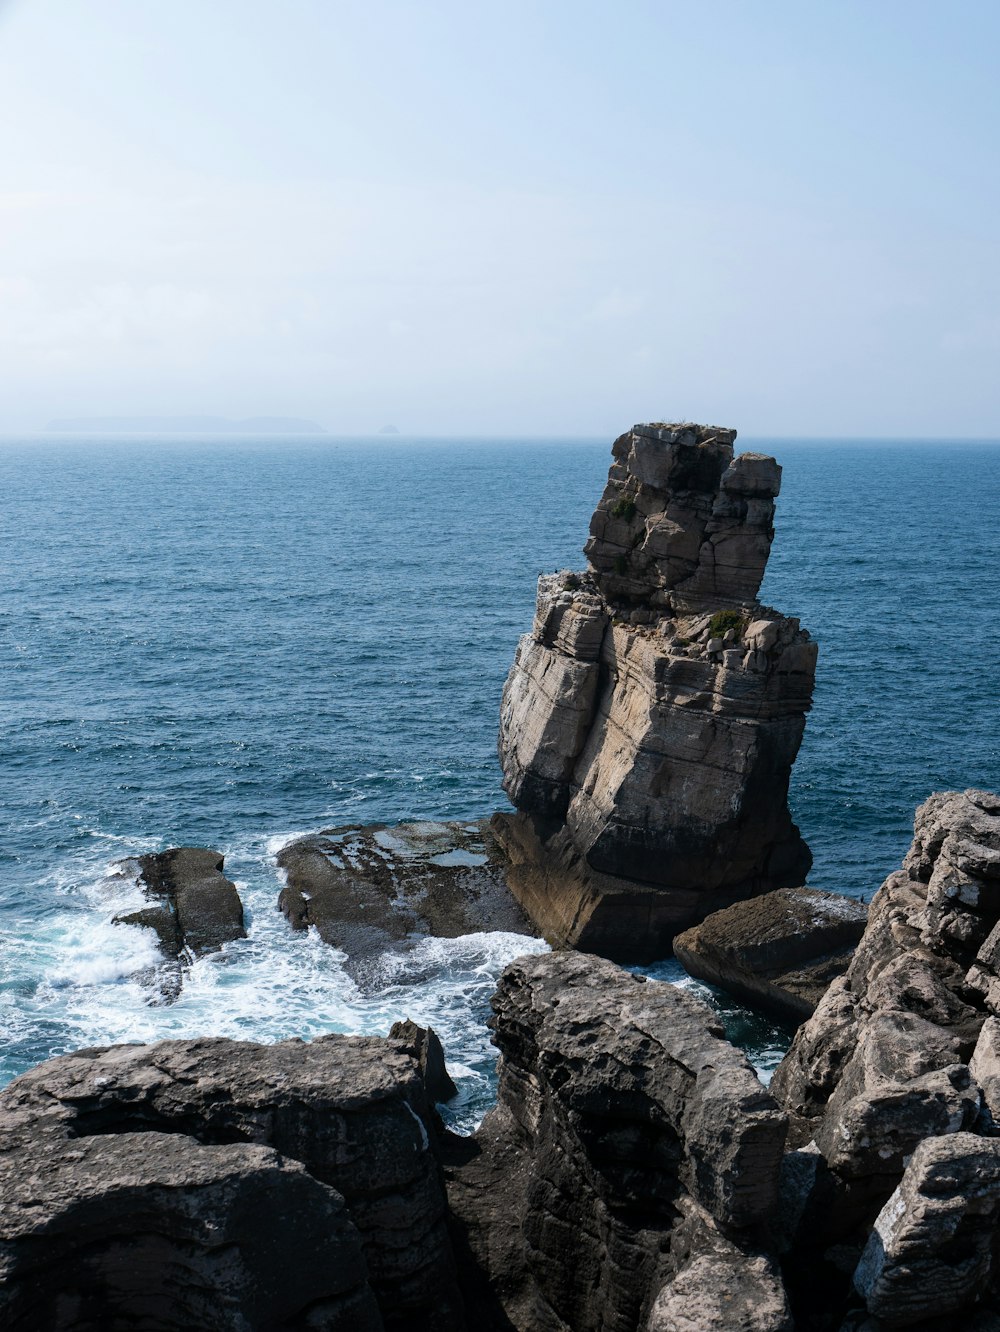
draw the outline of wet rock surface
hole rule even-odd
[[[153,929],[165,963],[146,979],[165,1001],[176,999],[183,981],[184,962],[219,950],[227,943],[246,937],[243,907],[235,884],[224,875],[224,854],[206,848],[182,847],[128,859],[114,867],[118,878],[135,876],[151,906],[117,916],[116,923]]]
[[[210,1039],[97,1049],[55,1059],[22,1076],[0,1094],[1,1256],[5,1278],[0,1294],[5,1326],[68,1328],[124,1326],[258,1328],[452,1329],[464,1325],[448,1237],[433,1121],[421,1069],[404,1043],[373,1038],[330,1036],[306,1044],[292,1040],[269,1046]]]
[[[868,911],[862,902],[810,888],[781,889],[734,905],[714,914],[674,939],[674,955],[690,975],[720,987],[742,1001],[796,1025],[811,1015],[833,980],[845,973],[866,925]]]
[[[417,822],[394,825],[354,825],[335,828],[289,843],[276,858],[287,878],[278,905],[295,929],[315,927],[323,941],[346,953],[345,969],[362,988],[376,990],[386,981],[379,962],[388,953],[404,953],[417,939],[429,935],[447,939],[487,931],[506,931],[534,937],[533,927],[507,886],[504,864],[488,828],[481,823]]]
[[[665,956],[674,934],[733,901],[803,882],[812,859],[786,807],[788,783],[811,701],[817,648],[798,624],[755,600],[773,535],[772,519],[781,471],[773,459],[749,453],[733,459],[734,432],[700,425],[638,425],[615,442],[607,488],[592,521],[588,572],[545,575],[539,581],[535,624],[519,643],[501,702],[499,749],[505,789],[519,813],[496,816],[493,829],[512,861],[511,886],[547,939],[627,961]]]

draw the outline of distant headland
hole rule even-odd
[[[134,433],[138,434],[177,433],[301,434],[326,434],[324,427],[309,419],[277,417],[254,417],[238,420],[221,417],[193,415],[189,416],[125,416],[56,418],[48,422],[44,428],[46,432],[69,433]]]

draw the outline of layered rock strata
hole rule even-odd
[[[675,987],[633,976],[598,958],[562,953],[520,959],[504,970],[494,1001],[494,1039],[500,1050],[498,1104],[472,1140],[455,1144],[446,1172],[462,1273],[482,1278],[465,1293],[479,1326],[533,1332],[662,1332],[691,1325],[673,1317],[708,1271],[726,1271],[725,1286],[699,1294],[707,1328],[741,1326],[726,1319],[737,1306],[767,1310],[752,1326],[771,1332],[791,1332],[784,1292],[775,1264],[766,1254],[766,1224],[774,1212],[786,1121],[741,1054],[726,1042],[708,1006]]]
[[[722,988],[737,999],[796,1026],[812,1014],[833,980],[845,973],[867,923],[867,908],[858,900],[809,888],[780,889],[721,910],[674,939],[674,955],[690,975]]]
[[[52,1060],[14,1081],[0,1096],[0,1324],[10,1329],[94,1332],[112,1327],[209,1328],[234,1332],[290,1326],[340,1332],[450,1332],[465,1325],[447,1230],[445,1200],[435,1146],[435,1125],[418,1062],[404,1042],[334,1035],[306,1044],[294,1040],[270,1046],[211,1039],[90,1050]]]
[[[532,926],[507,886],[504,867],[490,831],[482,823],[436,822],[424,821],[391,825],[353,825],[334,828],[289,843],[278,853],[277,862],[286,879],[277,904],[295,930],[315,927],[322,940],[346,954],[345,969],[362,988],[372,992],[387,983],[385,957],[403,954],[422,936],[450,938],[486,931],[502,931],[535,936]]]
[[[674,934],[734,900],[803,882],[812,859],[787,810],[787,788],[812,695],[817,647],[798,623],[756,602],[771,542],[780,469],[772,457],[733,453],[734,431],[693,425],[638,425],[615,441],[608,485],[591,523],[587,574],[564,573],[540,577],[534,626],[520,643],[502,696],[499,750],[506,792],[520,813],[496,816],[494,830],[510,859],[509,884],[548,939],[624,960],[645,960],[664,955]]]
[[[917,810],[913,843],[901,870],[890,875],[870,905],[868,926],[845,976],[833,982],[811,1018],[800,1028],[770,1087],[790,1115],[793,1152],[784,1160],[782,1214],[789,1270],[800,1273],[807,1299],[818,1286],[850,1282],[875,1320],[865,1328],[921,1327],[933,1315],[951,1327],[967,1311],[984,1306],[1000,1317],[1000,1274],[993,1238],[1000,1215],[1000,1176],[996,1156],[1000,1119],[997,1091],[1000,1066],[1000,797],[980,790],[934,795]],[[837,1327],[837,1323],[809,1322],[802,1326]]]

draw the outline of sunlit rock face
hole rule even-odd
[[[502,697],[499,749],[506,790],[519,814],[497,816],[494,828],[511,861],[510,885],[547,937],[626,961],[663,956],[675,933],[734,900],[803,882],[812,858],[789,815],[786,791],[812,697],[817,647],[798,623],[756,601],[770,547],[781,470],[773,458],[751,453],[733,457],[735,431],[694,424],[637,425],[615,442],[608,484],[591,521],[587,573],[564,572],[540,577],[533,630],[521,639]]]

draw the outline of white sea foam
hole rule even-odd
[[[513,933],[482,932],[451,939],[423,938],[404,952],[387,954],[372,965],[379,983],[361,990],[344,969],[345,956],[322,942],[314,930],[294,931],[276,907],[283,874],[274,864],[275,851],[302,834],[294,831],[246,839],[225,848],[227,873],[239,885],[249,936],[188,965],[176,1002],[167,1002],[155,983],[161,959],[153,930],[113,923],[113,917],[138,908],[146,901],[134,877],[107,874],[108,838],[47,877],[44,890],[50,910],[32,920],[30,934],[0,933],[0,957],[7,982],[0,990],[0,1076],[7,1078],[38,1059],[85,1046],[210,1035],[268,1042],[297,1037],[308,1039],[327,1033],[386,1034],[394,1022],[407,1017],[438,1032],[459,1094],[444,1112],[453,1128],[471,1131],[493,1099],[495,1053],[486,1024],[490,999],[502,968],[517,956],[548,950],[544,941]],[[715,1003],[712,993],[670,963],[647,969],[647,974],[687,986]],[[765,1082],[784,1048],[763,1034],[754,1062]],[[126,851],[156,849],[152,839],[134,839]]]
[[[188,965],[177,1001],[168,1004],[152,982],[160,957],[153,930],[113,923],[113,917],[143,905],[143,894],[133,878],[107,875],[104,862],[90,853],[54,876],[49,889],[54,907],[42,920],[33,920],[30,939],[0,935],[0,948],[12,985],[0,993],[0,1070],[8,1077],[39,1057],[87,1046],[212,1034],[267,1042],[295,1037],[308,1039],[327,1033],[386,1034],[394,1022],[406,1017],[436,1028],[460,1093],[447,1112],[453,1127],[471,1130],[491,1101],[494,1051],[485,1024],[491,995],[502,967],[515,956],[546,949],[544,942],[516,934],[480,933],[453,939],[423,939],[405,954],[389,954],[379,962],[381,986],[376,993],[362,993],[344,969],[344,956],[321,941],[315,931],[293,931],[276,907],[282,876],[273,863],[273,851],[299,835],[293,832],[245,840],[226,849],[226,872],[239,884],[249,936]],[[45,1033],[44,1048],[35,1053],[40,1031]]]

